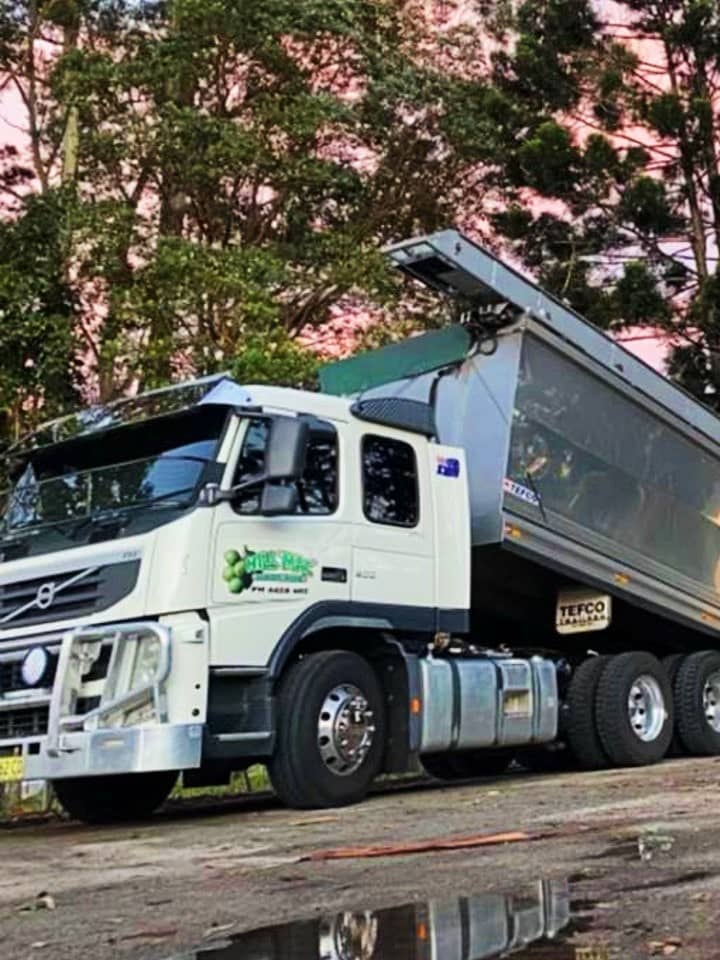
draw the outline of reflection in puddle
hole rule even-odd
[[[536,954],[531,944],[538,946],[538,957],[574,957],[574,951],[549,952],[546,947],[571,920],[568,882],[540,880],[514,895],[490,894],[411,903],[398,907],[372,911],[348,911],[321,916],[313,919],[257,929],[206,945],[175,960],[392,960],[480,960],[508,955],[527,948],[527,956]]]

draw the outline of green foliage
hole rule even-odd
[[[667,234],[681,226],[681,221],[673,213],[665,184],[651,176],[641,176],[626,187],[619,205],[619,213],[629,223],[647,235],[660,235]]]
[[[271,379],[292,384],[313,382],[316,361],[296,343],[300,332],[328,321],[334,304],[349,293],[383,305],[397,299],[400,292],[378,250],[385,241],[442,226],[452,217],[450,199],[462,164],[472,151],[461,129],[446,150],[437,150],[444,94],[457,98],[458,81],[419,63],[411,54],[414,27],[391,0],[177,0],[131,4],[117,0],[49,0],[39,8],[27,1],[0,12],[0,64],[36,86],[38,139],[33,171],[44,194],[59,177],[65,199],[56,226],[64,241],[54,268],[68,288],[65,317],[75,317],[81,329],[65,322],[66,345],[52,353],[72,381],[73,357],[90,353],[103,399],[137,384],[149,388],[191,369],[199,373],[231,367],[246,381]],[[40,87],[29,74],[28,43],[40,45],[42,29],[55,29],[63,47]],[[79,307],[88,291],[103,304],[103,322],[90,325]],[[57,390],[50,373],[43,381],[50,392]],[[21,204],[21,220],[30,216],[29,205]]]
[[[720,394],[720,300],[716,295],[720,241],[720,113],[715,94],[720,76],[720,7],[712,0],[670,0],[666,3],[623,0],[614,5],[529,1],[504,10],[499,49],[494,58],[493,83],[513,105],[504,142],[504,162],[494,181],[504,201],[504,209],[492,217],[494,227],[507,238],[515,255],[554,291],[599,324],[616,330],[624,325],[661,327],[673,335],[676,344],[669,372],[707,403]],[[529,192],[542,196],[546,209]]]
[[[661,136],[668,137],[676,136],[681,133],[686,118],[681,99],[676,93],[662,93],[648,101],[646,108],[647,120]]]
[[[2,402],[15,418],[24,401],[41,389],[45,409],[54,411],[75,400],[77,358],[91,358],[102,398],[136,385],[152,386],[184,373],[233,368],[241,379],[313,384],[316,360],[299,345],[301,334],[328,321],[335,304],[350,294],[382,308],[392,321],[362,338],[372,345],[445,320],[444,308],[397,284],[378,251],[385,242],[458,222],[492,226],[500,242],[541,281],[600,326],[661,325],[694,350],[691,381],[704,398],[713,394],[720,321],[714,289],[720,236],[717,86],[720,67],[720,10],[713,0],[673,0],[660,4],[620,0],[616,12],[637,37],[653,38],[645,49],[603,20],[609,11],[590,0],[478,0],[477,36],[446,34],[430,56],[424,26],[391,0],[66,0],[19,1],[0,9],[0,67],[34,92],[36,134],[29,162],[41,196],[36,204],[21,197],[30,172],[10,150],[0,151],[0,191],[13,198],[18,217],[1,226],[0,296],[6,322],[1,345]],[[27,58],[47,30],[54,30],[62,54],[49,65]],[[103,301],[104,322],[88,325],[88,290]],[[450,51],[458,58],[449,70],[439,56]],[[22,364],[37,349],[37,367]],[[691,369],[679,353],[677,371]]]
[[[239,382],[247,384],[262,383],[301,388],[314,388],[317,384],[317,372],[320,365],[319,357],[286,337],[280,329],[275,331],[271,329],[262,335],[250,334],[238,347],[235,359],[231,367],[231,373]]]
[[[580,155],[567,130],[556,122],[548,121],[539,126],[532,137],[527,139],[519,148],[518,153],[519,164],[527,185],[548,196],[563,196],[575,183],[578,175],[580,163]]]
[[[641,325],[646,324],[661,326],[670,319],[670,311],[668,303],[658,287],[658,279],[644,261],[635,261],[626,264],[622,276],[616,284],[613,296],[617,321],[630,325]]]
[[[24,217],[16,221],[0,222],[0,400],[4,433],[16,436],[23,425],[41,416],[46,418],[77,399],[73,381],[75,344],[72,294],[62,272],[66,238],[63,232],[65,197],[59,192],[29,199]]]

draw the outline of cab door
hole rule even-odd
[[[436,605],[433,517],[428,474],[428,442],[425,437],[358,422],[355,444],[356,460],[357,515],[353,530],[353,552],[352,599],[359,602],[416,608],[416,614],[432,614]]]
[[[310,434],[305,471],[298,485],[299,502],[295,515],[268,517],[260,515],[261,485],[248,487],[236,500],[215,506],[211,595],[213,603],[211,614],[214,625],[212,646],[214,662],[236,663],[240,654],[244,664],[266,664],[280,636],[309,607],[321,601],[349,599],[351,555],[343,480],[344,462],[342,424],[309,416]],[[228,487],[262,474],[269,427],[268,418],[256,417],[242,423],[234,467],[230,459]]]

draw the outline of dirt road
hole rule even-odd
[[[222,945],[225,940],[252,928],[309,917],[316,921],[264,940],[266,960],[287,960],[290,942],[298,960],[314,960],[322,954],[347,958],[421,957],[459,897],[472,897],[457,914],[465,925],[451,948],[444,932],[442,960],[466,960],[485,955],[467,939],[487,937],[488,910],[532,904],[541,878],[570,893],[572,919],[552,942],[539,941],[518,956],[586,959],[673,956],[681,960],[720,957],[720,822],[718,796],[719,760],[677,760],[651,769],[533,776],[519,773],[452,786],[407,787],[377,794],[360,806],[333,811],[302,812],[283,810],[269,798],[205,809],[176,807],[143,824],[107,830],[60,823],[0,829],[0,957],[12,960],[192,957],[213,946],[206,959],[241,960],[252,955],[248,938]],[[306,861],[301,858],[330,847],[401,843],[518,830],[532,838],[501,845],[368,858]],[[382,950],[383,936],[409,915],[419,940]],[[337,931],[330,921],[345,910],[344,948],[316,942]],[[483,930],[467,933],[467,911],[485,917]],[[411,912],[369,913],[412,901]],[[502,936],[522,939],[517,919]],[[443,903],[439,913],[427,900]]]

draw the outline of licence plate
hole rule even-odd
[[[19,781],[24,778],[24,756],[11,756],[9,757],[0,757],[0,783]]]

